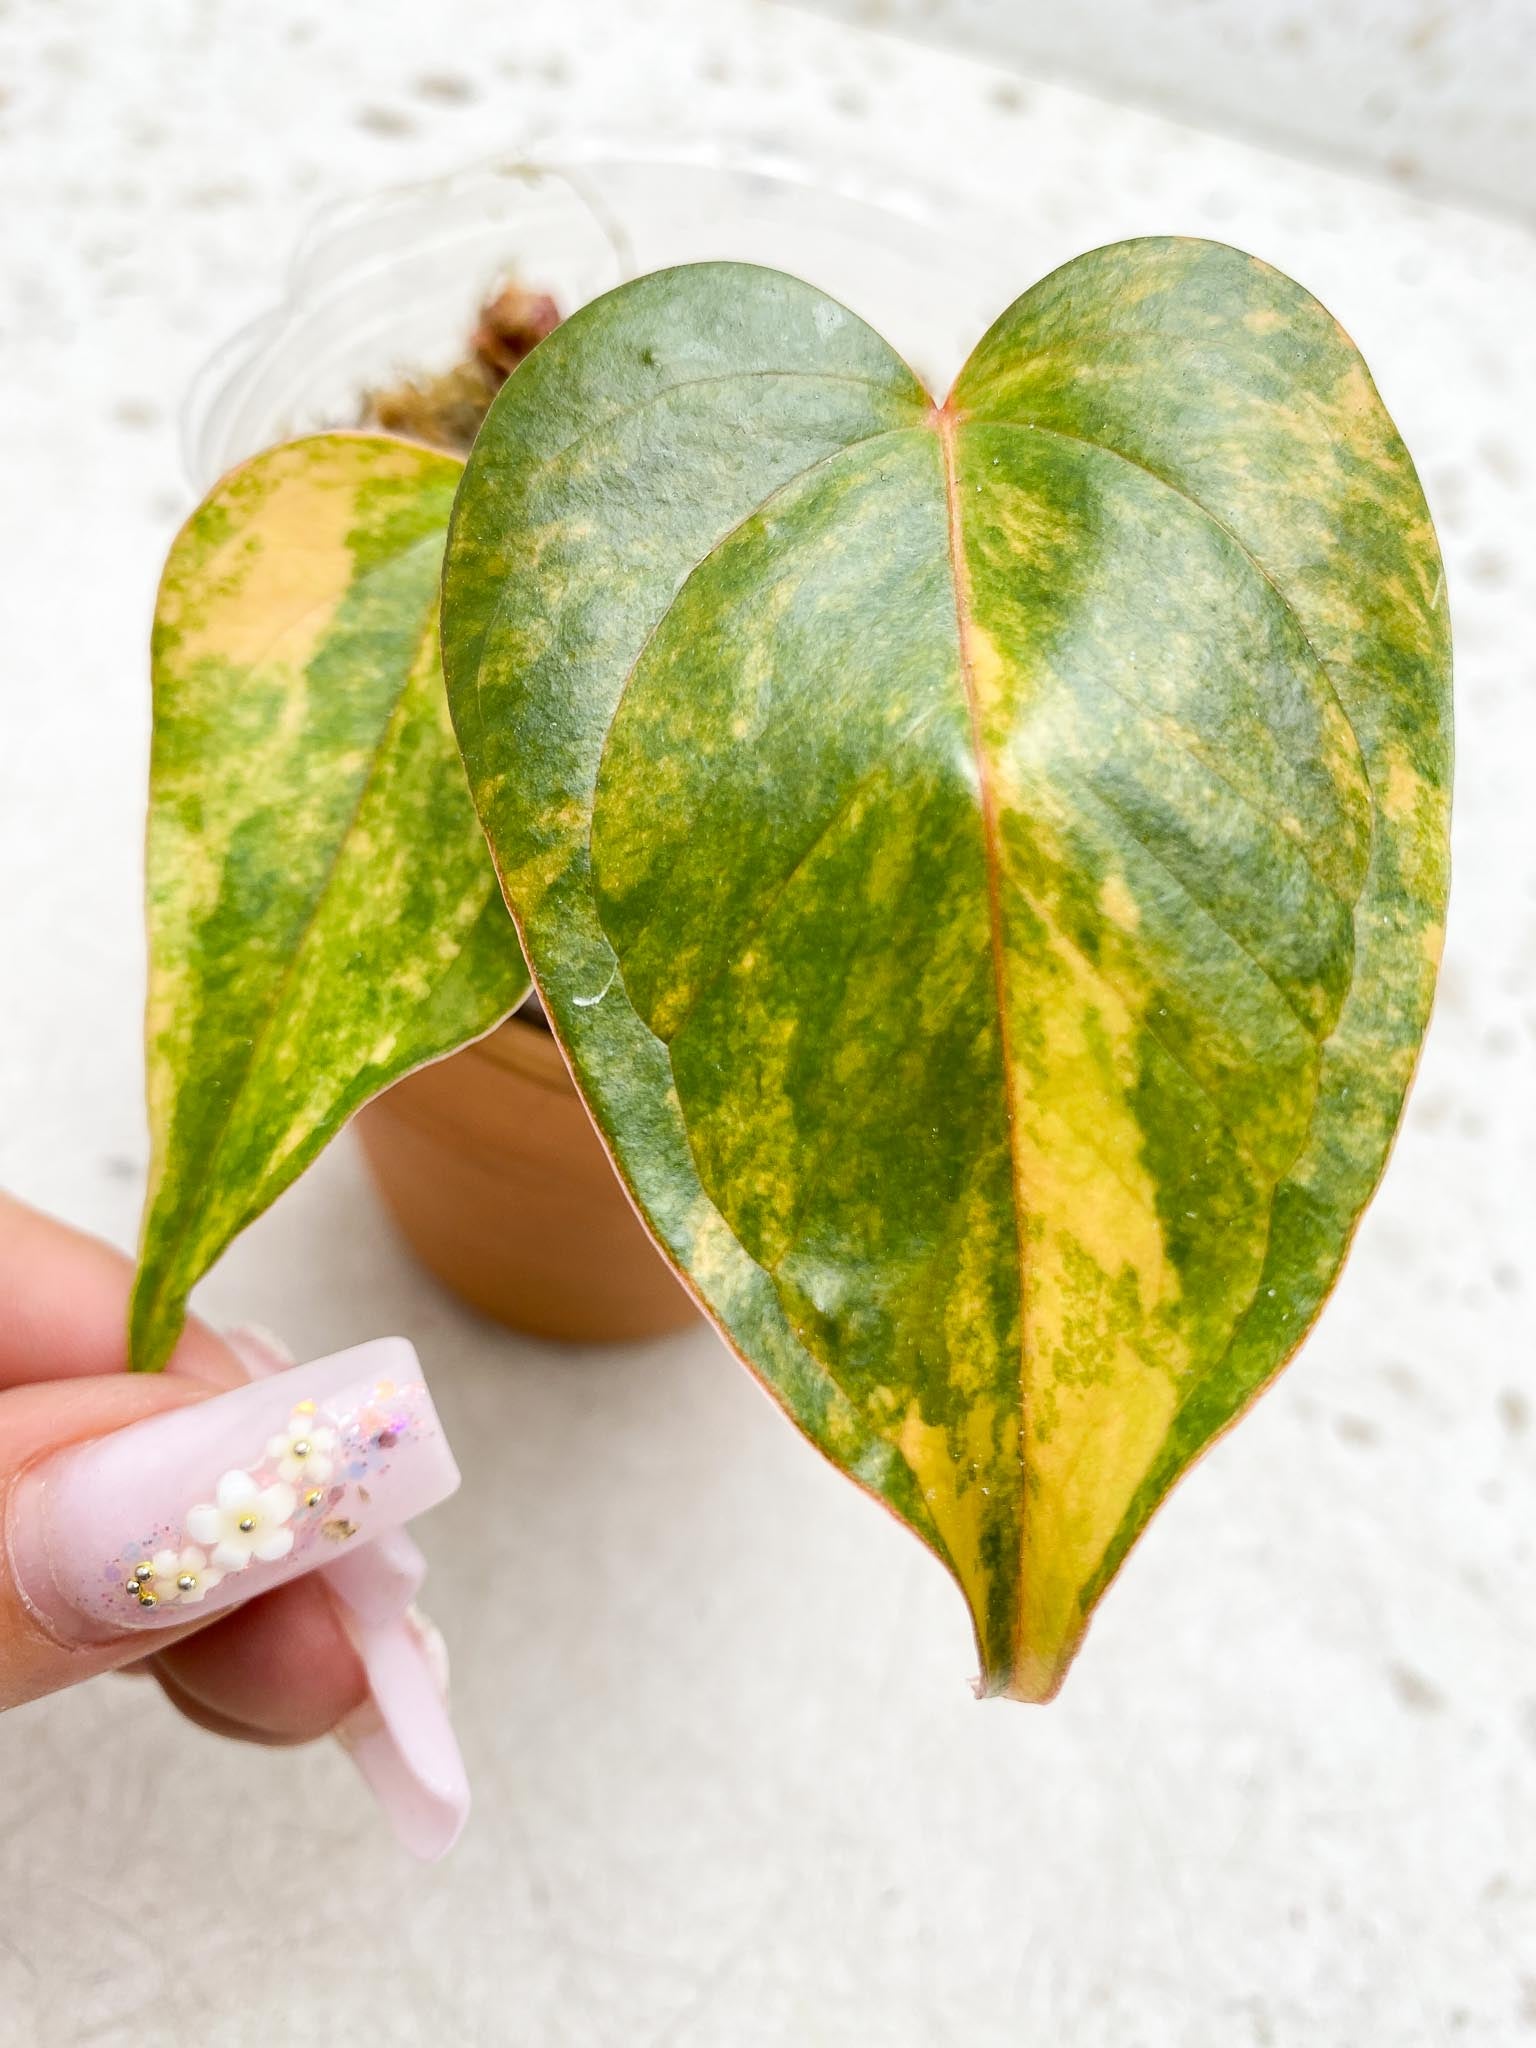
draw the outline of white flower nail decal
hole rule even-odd
[[[341,1409],[306,1400],[292,1407],[285,1427],[267,1439],[264,1453],[218,1479],[213,1498],[140,1535],[139,1543],[106,1569],[114,1606],[125,1594],[146,1610],[194,1605],[253,1563],[272,1563],[356,1538],[371,1502],[368,1482],[388,1465],[398,1446],[423,1434],[425,1390],[418,1381],[403,1388],[381,1379],[359,1400]]]
[[[178,1552],[168,1549],[157,1551],[150,1561],[154,1575],[149,1583],[157,1600],[164,1605],[174,1601],[186,1604],[195,1604],[220,1583],[224,1575],[222,1571],[211,1566],[202,1550],[194,1546],[189,1546]]]
[[[214,1502],[195,1505],[186,1516],[186,1530],[196,1543],[211,1547],[211,1563],[223,1573],[244,1570],[252,1561],[273,1562],[287,1555],[294,1543],[293,1531],[285,1526],[294,1514],[298,1500],[291,1486],[281,1480],[263,1488],[245,1471],[230,1471],[218,1481]]]
[[[276,1463],[280,1479],[292,1486],[310,1488],[327,1483],[332,1475],[336,1430],[316,1423],[314,1403],[304,1403],[294,1409],[285,1430],[268,1441],[267,1456]]]

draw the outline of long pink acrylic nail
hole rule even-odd
[[[370,1623],[377,1624],[405,1616],[417,1597],[426,1576],[426,1559],[410,1535],[402,1528],[371,1535],[358,1543],[350,1543],[322,1566],[326,1582],[348,1608]],[[244,1325],[224,1331],[224,1339],[240,1359],[252,1379],[269,1379],[292,1368],[297,1362],[278,1337],[257,1325]]]
[[[469,1814],[470,1796],[464,1765],[449,1719],[446,1698],[446,1657],[436,1629],[415,1609],[377,1625],[343,1612],[343,1620],[368,1678],[368,1696],[335,1730],[404,1846],[422,1860],[437,1860],[455,1844]]]
[[[62,1639],[91,1640],[198,1620],[340,1558],[437,1504],[456,1489],[460,1478],[410,1344],[390,1337],[278,1374],[155,1417],[51,1457],[27,1473],[13,1490],[7,1534],[17,1582],[39,1620]]]
[[[349,1548],[319,1572],[364,1670],[368,1693],[335,1731],[404,1847],[421,1859],[435,1860],[448,1852],[462,1831],[471,1805],[468,1780],[447,1707],[447,1653],[438,1632],[413,1604],[426,1574],[426,1560],[408,1533],[400,1528]],[[294,1360],[279,1339],[266,1330],[247,1325],[224,1334],[253,1379],[266,1379],[291,1367]]]

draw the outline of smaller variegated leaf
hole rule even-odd
[[[153,1158],[131,1318],[131,1361],[139,1370],[161,1367],[179,1334],[189,1290],[231,1240],[300,1173],[358,1107],[396,1078],[486,1032],[522,999],[528,979],[469,798],[446,710],[437,637],[438,582],[448,515],[462,465],[454,458],[385,438],[337,433],[295,442],[258,457],[222,480],[175,540],[159,590],[153,648],[154,711],[147,863],[150,966],[146,1056]]]

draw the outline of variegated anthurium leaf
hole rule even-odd
[[[1173,1481],[1291,1355],[1331,1286],[1395,1129],[1431,1002],[1446,894],[1449,648],[1439,553],[1412,465],[1351,342],[1298,285],[1229,247],[1152,239],[1086,254],[1024,294],[983,339],[941,408],[879,337],[821,293],[777,273],[715,264],[642,278],[570,319],[509,382],[469,459],[444,566],[444,670],[473,791],[541,992],[581,1087],[650,1228],[741,1356],[834,1463],[893,1508],[947,1564],[971,1604],[988,1692],[1050,1697],[1107,1582]]]
[[[449,509],[463,467],[457,459],[385,438],[335,433],[293,443],[258,457],[222,480],[175,540],[159,591],[153,650],[154,711],[147,862],[150,959],[147,1047],[152,1166],[131,1320],[131,1359],[140,1370],[160,1367],[176,1339],[190,1288],[229,1242],[311,1161],[356,1108],[398,1076],[491,1029],[526,993],[528,978],[472,806],[447,714],[437,639],[438,585]]]

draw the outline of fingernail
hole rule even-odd
[[[470,1806],[467,1777],[447,1709],[448,1671],[446,1646],[439,1631],[414,1603],[426,1575],[426,1558],[405,1530],[397,1529],[355,1546],[321,1568],[340,1620],[364,1667],[368,1690],[363,1702],[336,1728],[337,1739],[353,1760],[399,1840],[414,1855],[432,1862],[446,1853],[461,1832]],[[245,1325],[223,1333],[253,1379],[267,1378],[294,1363],[282,1340],[258,1325]]]
[[[6,1535],[17,1583],[40,1622],[64,1640],[105,1640],[129,1631],[200,1620],[310,1571],[339,1563],[351,1550],[393,1532],[455,1491],[460,1478],[410,1344],[391,1337],[267,1377],[61,1452],[32,1468],[13,1489]],[[397,1592],[413,1576],[408,1547],[387,1575]]]
[[[369,1695],[336,1731],[403,1845],[422,1860],[437,1860],[454,1845],[467,1817],[470,1801],[467,1777],[448,1714],[446,1656],[441,1637],[424,1615],[414,1608],[379,1625],[342,1610],[342,1619],[367,1674]]]
[[[426,1558],[411,1537],[403,1529],[390,1531],[363,1543],[349,1545],[338,1557],[323,1566],[328,1581],[353,1611],[370,1621],[382,1622],[404,1614],[413,1604],[426,1576]],[[295,1358],[282,1339],[261,1325],[245,1324],[223,1331],[224,1338],[253,1379],[269,1378],[295,1365]]]

